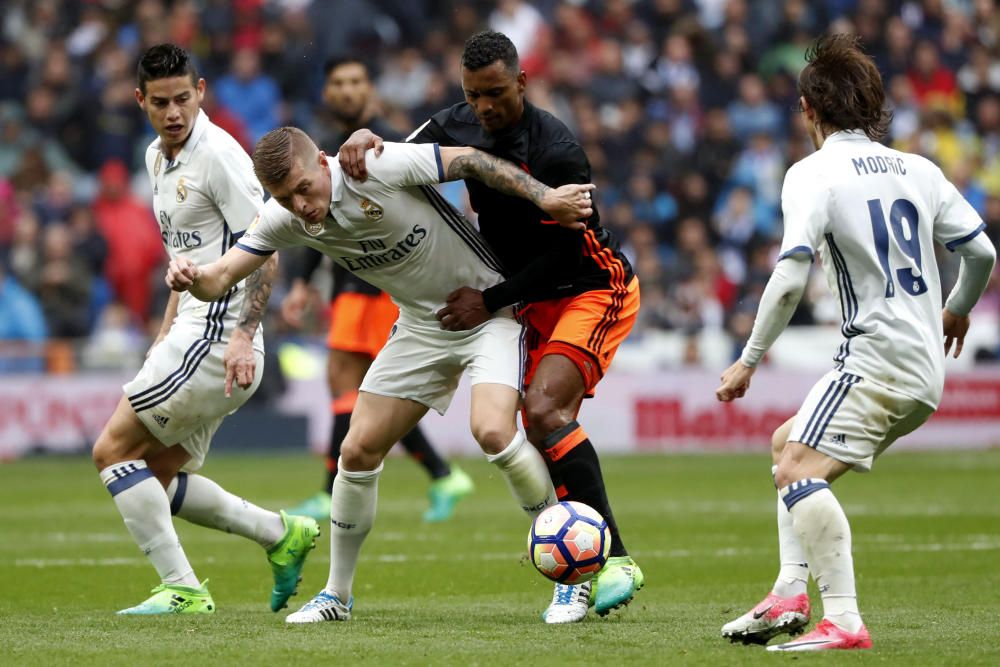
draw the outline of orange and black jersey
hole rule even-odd
[[[333,279],[331,301],[343,293],[355,293],[376,296],[382,293],[380,289],[370,284],[335,262],[332,269]],[[311,248],[303,248],[302,262],[296,275],[308,283],[323,257],[322,253]],[[336,155],[340,147],[351,135],[352,131],[338,131],[323,135],[319,148],[329,155]],[[402,141],[402,136],[381,118],[373,117],[367,123],[367,128],[387,141]]]
[[[564,298],[597,289],[623,289],[635,275],[613,234],[601,226],[596,206],[585,233],[564,228],[550,220],[548,215],[529,201],[493,190],[476,180],[466,179],[473,209],[478,213],[480,231],[502,262],[510,277],[504,282],[483,292],[484,302],[491,312],[508,305]],[[524,112],[516,127],[495,135],[486,134],[468,104],[463,102],[437,113],[407,140],[422,143],[435,142],[443,146],[471,146],[518,164],[536,179],[552,187],[573,183],[589,183],[591,177],[590,164],[580,144],[566,126],[552,115],[525,102]]]

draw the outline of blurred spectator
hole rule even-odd
[[[230,74],[222,77],[215,82],[215,93],[218,102],[243,121],[249,132],[251,142],[254,144],[267,132],[279,125],[281,100],[279,89],[273,79],[260,71],[260,55],[250,48],[240,48],[233,56]]]
[[[785,169],[785,159],[782,151],[769,134],[757,133],[752,136],[747,146],[736,159],[732,168],[731,183],[747,186],[755,195],[759,204],[775,209],[780,205],[780,198]],[[770,231],[770,224],[766,228],[759,230],[766,233]],[[773,211],[769,215],[773,220]]]
[[[75,253],[72,234],[68,226],[62,223],[48,225],[44,232],[41,264],[35,288],[40,300],[50,335],[59,338],[72,338],[83,337],[89,333],[90,321],[91,274],[86,261]]]
[[[644,285],[638,328],[675,328],[687,333],[724,325],[738,346],[748,333],[759,294],[772,269],[781,228],[779,195],[785,169],[814,150],[797,113],[796,77],[811,39],[826,31],[856,31],[881,69],[894,117],[889,138],[893,146],[922,153],[941,165],[987,222],[989,237],[1000,241],[1000,14],[995,0],[823,0],[607,0],[603,2],[502,0],[444,3],[427,0],[153,0],[85,2],[9,1],[0,20],[0,259],[21,290],[44,296],[58,333],[95,329],[87,363],[101,368],[141,335],[138,328],[166,296],[161,284],[162,240],[148,209],[144,157],[150,134],[133,95],[136,59],[150,45],[173,40],[192,50],[210,83],[202,109],[250,151],[261,134],[282,123],[321,128],[330,120],[317,114],[325,59],[347,52],[368,62],[381,97],[380,115],[401,133],[409,133],[436,110],[462,100],[460,55],[465,38],[489,25],[510,35],[519,49],[530,101],[564,119],[588,152],[604,222],[617,232]],[[818,272],[792,322],[837,322],[841,314]],[[459,206],[467,204],[461,185],[450,185],[446,195]],[[87,296],[71,300],[68,289],[87,285]],[[691,337],[687,359],[700,354]],[[74,285],[58,279],[70,274],[80,278]]]
[[[123,303],[136,321],[147,322],[150,313],[152,282],[155,278],[154,271],[165,259],[160,233],[146,203],[138,201],[129,190],[128,173],[121,161],[112,161],[102,167],[100,173],[100,190],[93,206],[95,220],[108,245],[106,276],[116,299]],[[163,225],[169,228],[169,220]]]
[[[540,12],[529,3],[522,0],[498,0],[495,9],[489,14],[489,27],[508,36],[522,59],[530,59],[540,33],[547,29],[545,22]]]
[[[15,195],[15,190],[9,181],[0,179],[0,261],[8,251],[15,232],[16,223],[19,213],[19,207]]]
[[[0,258],[0,372],[36,372],[44,368],[41,347],[45,340],[47,333],[43,312],[36,298],[11,275],[7,273],[4,262]]]
[[[741,77],[739,85],[739,97],[728,105],[729,122],[735,136],[739,139],[745,141],[755,134],[783,135],[781,114],[776,105],[767,98],[764,84],[757,74],[746,74]]]
[[[930,40],[921,40],[915,48],[912,66],[907,75],[910,81],[916,101],[923,108],[938,108],[950,112],[961,112],[962,103],[954,73],[941,63],[938,48]]]
[[[435,74],[430,65],[414,47],[403,50],[387,63],[376,84],[380,98],[388,103],[408,110],[416,108],[424,102],[426,90]]]

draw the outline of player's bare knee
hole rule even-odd
[[[525,411],[527,423],[526,430],[529,441],[538,446],[551,434],[571,422],[574,417],[572,413],[563,409],[554,400],[543,394],[539,394],[534,397],[529,396],[525,404]]]
[[[342,469],[354,472],[375,470],[381,462],[383,458],[381,451],[376,447],[366,444],[363,436],[352,438],[347,438],[342,445],[338,465]]]
[[[92,460],[99,471],[117,463],[142,458],[144,448],[126,442],[120,437],[115,437],[107,429],[97,438],[92,451]]]
[[[484,452],[488,454],[497,454],[504,450],[514,438],[515,429],[512,424],[502,423],[498,420],[483,420],[472,425],[472,434]]]

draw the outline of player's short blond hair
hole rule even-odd
[[[285,126],[270,131],[261,138],[256,145],[252,158],[254,171],[259,181],[266,186],[281,183],[287,177],[295,158],[307,165],[318,154],[318,148],[309,136],[297,127]]]

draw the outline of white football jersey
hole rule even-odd
[[[332,200],[326,221],[313,224],[301,220],[271,198],[237,246],[253,254],[268,254],[280,248],[305,245],[322,252],[365,281],[388,293],[400,310],[400,320],[410,324],[441,329],[434,313],[444,307],[447,295],[463,285],[483,290],[503,281],[503,269],[475,228],[430,185],[444,180],[438,144],[386,143],[383,154],[377,159],[370,150],[366,157],[369,178],[363,182],[345,177],[336,159],[326,158],[331,172]]]
[[[145,162],[153,190],[153,209],[159,224],[163,243],[171,258],[183,256],[200,265],[213,262],[227,252],[243,234],[263,204],[263,189],[254,175],[252,161],[240,145],[226,131],[211,123],[205,111],[200,111],[189,138],[174,160],[168,160],[160,150],[160,139],[153,140],[146,152]],[[232,288],[223,298],[211,303],[201,302],[186,291],[180,295],[177,319],[187,325],[204,321],[205,338],[217,341],[226,341],[238,317],[243,301],[243,282]],[[262,345],[262,327],[258,327],[255,343],[258,348]]]
[[[933,246],[935,241],[951,250],[975,237],[985,226],[977,213],[931,161],[917,155],[900,152],[871,141],[861,131],[844,131],[828,136],[820,150],[790,167],[781,192],[785,226],[781,257],[796,253],[818,254],[832,289],[839,295],[844,339],[834,359],[836,369],[863,377],[937,408],[942,394],[944,381],[941,285]]]

